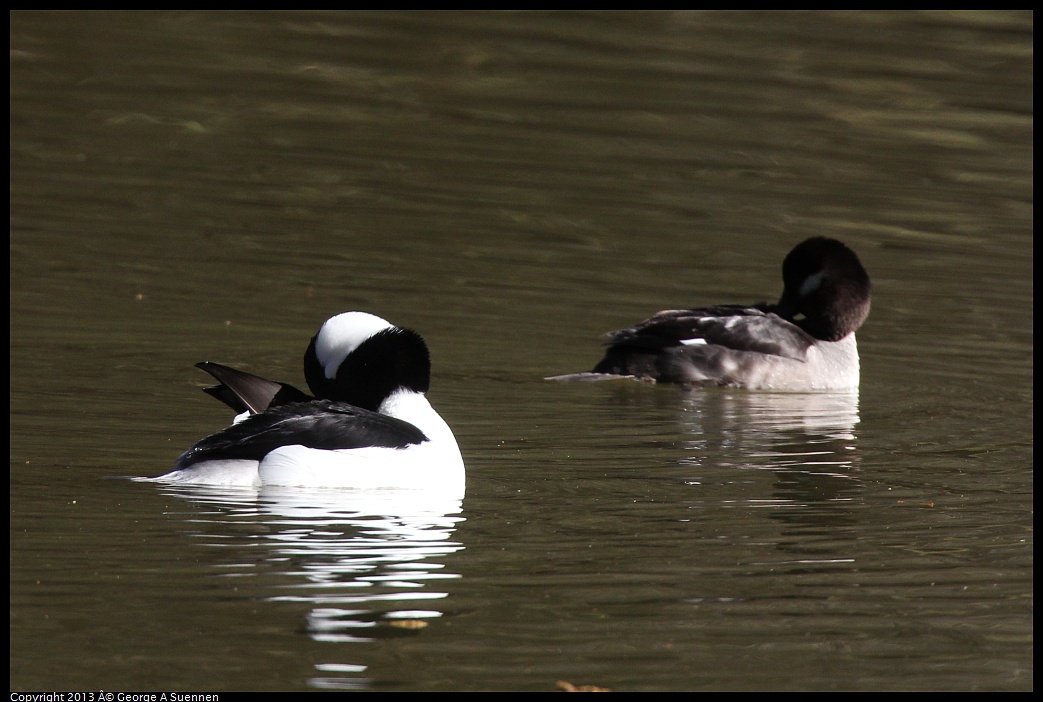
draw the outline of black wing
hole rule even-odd
[[[254,414],[263,412],[271,407],[296,402],[305,402],[315,399],[290,385],[268,380],[252,374],[212,362],[200,362],[195,365],[214,377],[221,385],[204,388],[204,392],[223,402],[238,413],[248,412]]]
[[[239,422],[196,443],[177,459],[177,468],[182,469],[203,461],[238,459],[261,461],[270,451],[283,446],[300,445],[310,448],[331,450],[370,447],[401,448],[426,441],[427,437],[420,429],[405,421],[338,402],[322,400],[285,404],[273,407],[262,413],[252,415]]]
[[[630,328],[608,333],[609,349],[653,352],[680,345],[690,345],[702,342],[736,351],[756,352],[804,361],[808,348],[815,342],[812,337],[790,321],[776,314],[771,306],[718,305],[711,307],[688,310],[665,310]]]

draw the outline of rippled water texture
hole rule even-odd
[[[15,12],[11,14],[11,690],[547,690],[587,684],[617,690],[1030,690],[1033,686],[1032,430],[1033,14],[1025,12]],[[434,354],[433,403],[456,431],[468,468],[463,501],[393,493],[180,490],[121,479],[165,472],[184,448],[230,420],[192,364],[209,359],[300,386],[307,340],[329,315],[362,308],[422,333]],[[863,375],[859,394],[809,395],[699,391],[624,382],[561,385],[542,378],[590,368],[600,356],[600,336],[665,308],[777,299],[783,255],[802,238],[839,237],[857,251],[874,280],[874,308],[859,336]]]

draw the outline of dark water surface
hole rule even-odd
[[[1030,690],[1033,686],[1032,335],[1033,15],[1024,12],[226,13],[222,12],[16,12],[11,15],[11,690],[554,690],[558,680],[624,690]],[[360,308],[422,332],[434,355],[433,402],[457,433],[469,468],[463,503],[285,490],[248,493],[171,490],[111,477],[163,473],[185,447],[228,421],[192,364],[207,358],[301,385],[303,349],[323,319]],[[813,396],[681,391],[630,383],[552,385],[543,376],[587,369],[599,358],[599,335],[664,308],[776,298],[783,255],[810,235],[835,235],[858,251],[875,282],[874,310],[859,337],[863,362],[861,394]]]

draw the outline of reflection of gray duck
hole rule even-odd
[[[777,305],[721,305],[689,310],[664,310],[629,328],[609,333],[606,355],[591,372],[557,376],[553,380],[599,380],[621,376],[679,384],[686,387],[719,386],[788,391],[841,390],[859,387],[859,361],[854,333],[868,316],[871,299],[871,280],[854,252],[838,240],[816,237],[798,244],[783,261],[784,291]]]
[[[430,383],[430,361],[427,346],[419,335],[368,313],[348,312],[329,319],[313,339],[305,355],[305,373],[314,398],[290,386],[212,363],[198,364],[221,383],[205,390],[241,413],[233,425],[196,443],[179,457],[174,471],[154,480],[183,483],[257,486],[266,485],[377,488],[429,488],[463,490],[464,466],[453,432],[425,398]]]

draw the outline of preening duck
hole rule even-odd
[[[240,413],[232,425],[194,444],[177,459],[173,472],[149,480],[174,483],[251,486],[271,485],[320,487],[437,489],[463,492],[465,477],[463,461],[453,432],[425,397],[430,385],[430,355],[422,336],[364,312],[347,312],[328,319],[311,342],[304,356],[305,376],[312,395],[291,386],[211,362],[197,364],[220,383],[204,390]]]
[[[868,317],[872,292],[870,278],[853,250],[835,239],[816,237],[805,240],[790,251],[783,263],[783,292],[778,304],[721,305],[685,310],[664,310],[629,328],[609,333],[605,356],[590,372],[556,376],[552,380],[598,380],[622,376],[678,384],[685,387],[725,386],[760,390],[797,391],[851,390],[859,386],[859,360],[854,333]]]

